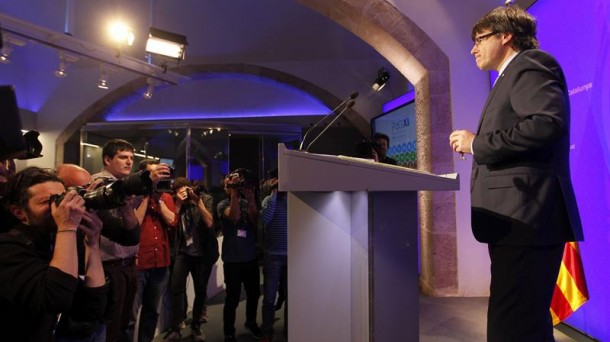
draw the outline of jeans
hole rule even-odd
[[[279,255],[265,254],[264,258],[263,273],[264,279],[263,292],[264,292],[262,312],[262,324],[261,328],[264,334],[268,336],[273,336],[273,325],[275,318],[275,305],[276,293],[278,292],[280,284],[284,286],[283,290],[287,297],[287,285],[286,281],[287,275],[287,255]],[[284,306],[284,330],[287,331],[287,309],[288,301]]]
[[[184,313],[186,309],[186,283],[189,272],[191,273],[195,295],[193,306],[191,327],[198,327],[200,324],[200,320],[207,297],[207,285],[209,280],[213,265],[208,258],[192,256],[180,253],[175,258],[169,291],[170,297],[170,328],[177,329],[184,317]]]
[[[161,267],[141,270],[137,270],[137,277],[138,285],[132,309],[132,315],[128,331],[128,336],[133,336],[137,319],[138,311],[141,307],[139,319],[139,325],[137,342],[150,342],[154,337],[158,319],[160,312],[160,304],[162,296],[166,289],[169,276],[169,271],[168,267]]]
[[[256,259],[248,262],[236,263],[224,262],[223,266],[224,270],[226,290],[226,294],[225,303],[223,311],[223,328],[225,336],[235,335],[235,328],[236,310],[239,304],[241,293],[241,285],[243,283],[247,298],[246,301],[246,322],[256,322],[258,304],[258,300],[260,296],[260,277],[258,263]]]
[[[127,339],[127,332],[132,312],[132,308],[137,286],[137,278],[135,265],[118,265],[114,264],[110,265],[104,264],[104,270],[105,274],[109,279],[109,286],[108,303],[105,316],[106,322],[106,342],[123,341]]]

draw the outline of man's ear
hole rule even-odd
[[[508,45],[512,44],[513,35],[512,33],[504,32],[502,34],[501,32],[501,37],[502,43],[503,45],[510,44]]]
[[[27,216],[24,209],[20,207],[13,205],[11,205],[9,209],[12,214],[21,222],[23,222],[27,223]]]
[[[103,159],[103,164],[104,166],[109,165],[109,163],[111,158],[107,156],[104,156]]]

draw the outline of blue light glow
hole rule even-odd
[[[401,106],[406,104],[414,100],[415,96],[415,92],[416,91],[412,90],[392,100],[385,103],[382,107],[382,113],[386,113]]]
[[[145,92],[145,88],[136,91],[133,95],[118,101],[103,114],[107,121],[185,120],[293,116],[313,116],[326,114],[330,109],[316,98],[302,90],[290,85],[256,75],[231,73],[204,73],[190,76],[190,82],[176,86],[156,86],[151,100],[144,100],[141,95]]]

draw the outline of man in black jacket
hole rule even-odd
[[[473,154],[471,189],[472,227],[475,239],[488,245],[491,262],[491,280],[488,316],[488,341],[553,341],[553,329],[549,309],[566,241],[583,240],[582,227],[571,183],[569,165],[570,107],[565,77],[560,66],[554,58],[538,48],[535,18],[516,6],[498,7],[477,22],[472,29],[473,47],[471,51],[480,70],[497,70],[499,75],[487,99],[476,134],[466,130],[457,130],[450,135],[449,144],[455,152]]]
[[[0,326],[3,341],[53,341],[55,332],[62,329],[62,321],[99,322],[105,309],[106,289],[99,248],[99,239],[102,223],[96,215],[85,210],[84,201],[75,191],[66,192],[61,180],[53,173],[36,167],[29,167],[11,177],[1,201],[20,222],[7,233],[0,234]],[[85,238],[86,271],[84,281],[78,279],[77,231],[84,232]],[[55,200],[60,196],[64,198]]]

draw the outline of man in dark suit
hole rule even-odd
[[[566,241],[583,240],[581,224],[570,179],[569,164],[569,134],[570,112],[568,93],[562,68],[553,57],[538,49],[535,18],[516,6],[498,7],[478,21],[472,29],[473,47],[471,51],[480,70],[497,70],[499,75],[486,101],[476,134],[466,130],[454,131],[449,138],[450,147],[456,152],[473,154],[471,188],[472,226],[475,239],[488,245],[491,262],[491,280],[487,330],[488,341],[554,341],[549,309]]]

